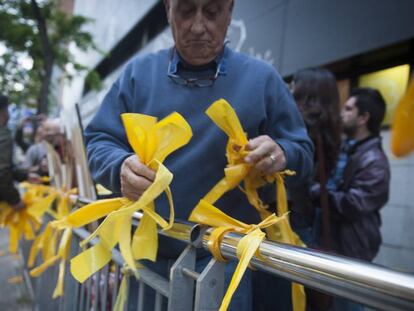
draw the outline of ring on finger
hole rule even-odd
[[[276,163],[276,159],[277,160],[275,155],[274,154],[270,154],[269,157],[271,159],[272,163]]]

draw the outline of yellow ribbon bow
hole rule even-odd
[[[28,263],[28,267],[33,267],[38,253],[41,251],[43,262],[38,266],[30,271],[30,275],[33,277],[37,277],[43,273],[47,268],[53,265],[60,260],[57,284],[52,297],[55,298],[63,295],[64,291],[64,278],[66,262],[68,258],[70,249],[72,233],[72,228],[67,228],[62,232],[54,227],[51,222],[49,222],[42,233],[37,236],[33,243],[29,254]],[[48,201],[42,206],[42,213],[47,212],[56,219],[61,219],[67,216],[70,212],[72,205],[70,197],[71,195],[76,193],[77,189],[72,189],[68,191],[61,190],[57,190],[53,187],[49,187]],[[57,206],[55,211],[50,208],[51,204],[57,199]],[[59,245],[56,250],[56,247],[59,240]]]
[[[243,181],[244,185],[244,189],[240,188],[246,195],[249,202],[259,213],[262,220],[267,219],[271,214],[260,199],[258,194],[257,189],[269,182],[276,182],[277,196],[277,210],[279,216],[287,214],[287,205],[286,192],[283,179],[285,175],[293,175],[294,172],[287,170],[273,174],[269,176],[264,176],[250,165],[244,162],[244,158],[247,154],[245,147],[248,142],[247,136],[244,131],[235,111],[226,100],[220,99],[212,104],[207,110],[206,113],[218,127],[224,131],[229,138],[226,150],[226,155],[228,164],[224,171],[225,177],[212,188],[203,199],[213,205],[222,195],[238,186]],[[284,217],[279,226],[266,226],[266,231],[269,239],[300,246],[306,246],[293,231],[290,226],[288,217]],[[292,282],[292,299],[295,311],[301,311],[305,309],[306,305],[306,298],[303,286]]]
[[[406,93],[402,98],[396,110],[394,121],[392,128],[391,147],[392,153],[398,157],[406,156],[407,155],[414,150],[414,121],[413,123],[414,115],[414,78],[413,78],[408,89]]]
[[[265,237],[265,233],[261,230],[274,225],[285,217],[285,215],[279,218],[274,214],[269,215],[267,218],[257,225],[249,225],[235,219],[227,215],[206,201],[201,200],[190,216],[190,221],[201,223],[215,228],[209,237],[208,246],[211,252],[215,258],[221,261],[225,261],[220,251],[220,243],[225,234],[231,232],[246,234],[239,242],[237,246],[237,255],[239,261],[219,310],[227,310],[232,297],[240,282],[243,275],[249,264],[252,257],[256,254],[260,256],[258,250],[261,243]]]
[[[98,201],[83,207],[54,225],[63,228],[69,226],[78,227],[105,216],[107,216],[94,233],[82,242],[81,247],[98,235],[100,239],[98,243],[75,257],[71,261],[71,274],[81,283],[109,262],[112,255],[112,248],[119,244],[121,253],[129,269],[137,274],[135,260],[146,259],[155,261],[158,245],[157,224],[166,231],[172,226],[174,219],[174,211],[171,193],[169,188],[173,175],[162,163],[169,154],[188,143],[192,135],[191,128],[180,114],[174,113],[157,122],[157,118],[140,114],[127,113],[121,115],[130,145],[141,161],[156,172],[155,180],[135,203],[125,198],[120,198]],[[170,207],[170,215],[168,223],[155,212],[154,200],[164,191],[167,195]],[[131,243],[131,222],[133,213],[141,209],[144,214],[134,234]]]
[[[35,232],[39,229],[42,222],[42,216],[53,200],[53,196],[49,192],[49,187],[40,185],[25,183],[21,183],[22,188],[27,189],[22,198],[22,199],[26,206],[26,207],[20,210],[16,211],[7,204],[3,202],[0,202],[0,226],[4,227],[5,226],[9,227],[10,231],[10,238],[9,249],[10,253],[16,253],[18,248],[20,237],[24,236],[28,240],[33,240],[35,237]]]

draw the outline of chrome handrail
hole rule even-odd
[[[399,272],[370,263],[360,261],[307,248],[298,247],[266,240],[260,246],[261,259],[255,255],[250,263],[253,267],[290,280],[335,296],[340,296],[380,310],[414,310],[414,276],[409,274]],[[212,229],[189,222],[176,223],[171,231],[159,230],[159,233],[208,250],[207,243]],[[236,233],[229,233],[224,236],[221,245],[221,252],[226,259],[237,259],[236,253],[238,241],[244,236]],[[136,212],[133,217],[138,223],[143,214]]]

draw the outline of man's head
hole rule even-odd
[[[163,0],[166,8],[168,20],[170,24],[176,47],[181,57],[188,63],[195,66],[207,64],[213,60],[222,51],[227,30],[231,20],[234,0]]]
[[[64,140],[64,135],[62,131],[60,119],[56,118],[57,119],[46,119],[42,124],[44,139],[48,142],[53,146],[57,146],[61,145]]]
[[[371,88],[356,88],[351,93],[350,97],[343,108],[341,116],[342,116],[343,128],[345,134],[352,138],[360,139],[370,135],[379,135],[380,127],[385,115],[386,107],[385,101],[379,91]]]
[[[9,100],[8,102],[8,97],[0,93],[0,127],[5,127],[7,124],[9,117],[8,108]]]

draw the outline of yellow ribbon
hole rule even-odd
[[[245,193],[250,204],[256,208],[262,220],[266,219],[272,214],[260,199],[258,194],[257,189],[269,182],[276,182],[277,194],[277,208],[279,216],[287,214],[287,205],[286,192],[283,179],[284,175],[292,175],[295,173],[288,170],[276,173],[270,176],[264,176],[250,165],[244,162],[244,158],[247,154],[245,147],[248,142],[247,137],[237,116],[234,110],[226,100],[220,99],[212,104],[206,111],[206,113],[218,127],[224,131],[229,138],[226,150],[226,155],[228,164],[224,171],[225,177],[212,188],[203,199],[213,205],[222,195],[238,186],[243,181],[245,187],[240,189]],[[289,223],[288,217],[284,217],[279,226],[267,226],[266,230],[268,238],[274,241],[278,241],[304,247],[305,245],[293,231]],[[303,286],[292,282],[292,299],[295,311],[300,311],[305,310],[306,304],[306,298]]]
[[[42,233],[37,236],[33,243],[29,254],[28,263],[28,267],[33,267],[36,258],[39,251],[42,251],[42,255],[43,263],[30,271],[31,277],[36,277],[40,275],[49,267],[53,265],[60,260],[57,284],[52,297],[55,298],[63,295],[64,291],[64,278],[66,262],[68,258],[70,249],[72,233],[72,227],[62,228],[56,228],[51,221],[47,225]],[[55,219],[62,219],[68,215],[72,207],[70,196],[76,193],[77,189],[72,189],[68,191],[62,190],[57,190],[53,187],[49,187],[49,194],[47,203],[37,209],[40,212],[47,212],[52,215]],[[56,200],[57,198],[57,204],[56,211],[53,211],[50,207],[52,202]],[[56,250],[56,247],[59,240],[59,245]]]
[[[16,253],[18,248],[19,240],[23,236],[28,240],[33,240],[35,237],[35,231],[39,230],[42,220],[42,216],[45,210],[46,210],[53,200],[53,195],[48,193],[49,190],[47,186],[37,185],[25,183],[22,183],[22,186],[27,189],[22,198],[23,201],[27,207],[17,211],[13,209],[5,202],[0,202],[0,226],[5,227],[9,227],[10,232],[9,253]]]
[[[406,94],[402,98],[396,110],[396,112],[393,125],[392,126],[391,147],[392,153],[398,157],[406,156],[407,155],[414,150],[414,121],[413,123],[414,115],[414,78],[413,78],[408,88]]]
[[[181,115],[174,113],[158,122],[155,117],[139,114],[128,113],[121,115],[130,145],[141,161],[156,172],[155,180],[151,185],[142,195],[138,201],[133,202],[125,198],[120,198],[98,201],[83,207],[59,222],[53,224],[58,227],[80,226],[105,216],[106,217],[97,230],[81,243],[82,247],[95,237],[99,236],[99,242],[71,260],[71,273],[79,282],[83,282],[91,275],[103,267],[110,261],[112,254],[112,248],[119,244],[121,253],[129,269],[137,274],[135,260],[146,259],[155,261],[158,245],[157,224],[165,230],[171,229],[174,219],[174,212],[172,198],[169,186],[173,177],[171,173],[162,163],[169,154],[188,143],[192,135],[191,128]],[[154,200],[165,191],[170,207],[170,216],[168,222],[156,213]],[[133,213],[140,210],[144,213],[138,227],[135,232],[131,242],[131,221]]]
[[[219,310],[227,310],[232,297],[240,282],[242,277],[250,262],[251,258],[255,255],[260,256],[258,250],[261,243],[265,237],[265,233],[260,230],[274,225],[284,218],[285,215],[279,218],[275,214],[271,214],[259,224],[255,225],[249,225],[235,219],[227,215],[206,201],[201,200],[190,216],[190,221],[207,225],[215,228],[209,237],[208,246],[211,252],[215,258],[221,261],[225,261],[220,251],[220,243],[225,234],[229,232],[234,232],[246,234],[239,242],[237,246],[237,255],[239,261]]]

